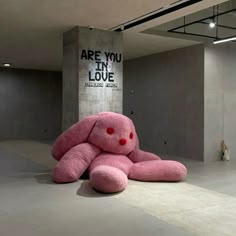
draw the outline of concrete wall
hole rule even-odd
[[[204,50],[203,44],[185,48],[127,61],[124,64],[124,113],[133,119],[139,136],[140,142],[142,148],[159,154],[167,154],[180,156],[199,160],[203,160],[204,118]]]
[[[122,33],[118,32],[93,29],[83,27],[79,27],[79,118],[80,118],[103,111],[111,111],[121,113],[123,112],[123,52],[122,47],[123,49]],[[82,55],[83,50],[85,52],[89,50],[95,52],[96,50],[98,56],[97,61],[95,56],[91,59],[86,60]],[[104,80],[102,79],[96,78],[96,73],[100,73],[100,75],[104,75]],[[101,69],[101,63],[107,64],[108,68]],[[96,84],[103,86],[104,87],[89,87]],[[112,79],[108,79],[107,73],[111,75]]]
[[[7,69],[0,69],[0,139],[7,139],[11,138],[18,139],[54,139],[61,131],[61,118],[62,96],[61,92],[62,88],[61,83],[62,81],[60,72],[53,72],[29,70]]]
[[[62,94],[62,130],[66,129],[78,121],[78,84],[78,30],[73,29],[63,35],[63,68],[62,75],[63,73]]]
[[[236,47],[235,43],[224,43],[226,44],[212,45],[207,45],[205,49],[205,89],[204,93],[205,97],[205,108],[204,115],[205,122],[204,147],[204,157],[205,161],[219,160],[221,152],[220,143],[223,138],[230,148],[231,158],[233,158],[236,154],[236,144],[235,146],[236,138],[236,92],[235,94],[236,88]]]
[[[104,111],[110,111],[122,113],[123,85],[123,66],[122,43],[122,33],[95,29],[91,29],[84,27],[76,27],[64,34],[63,47],[64,45],[63,54],[63,129],[67,128],[82,118],[89,115]]]

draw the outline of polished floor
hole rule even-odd
[[[216,162],[208,164],[181,159],[188,168],[188,177],[184,183],[146,183],[130,181],[127,189],[122,193],[110,195],[106,195],[95,192],[90,187],[87,180],[80,180],[76,183],[59,185],[52,183],[50,179],[50,170],[55,163],[50,154],[50,144],[44,142],[11,140],[11,141],[0,141],[0,235],[7,236],[17,235],[22,236],[81,236],[98,235],[109,236],[124,235],[147,236],[151,235],[166,236],[188,236],[192,235],[201,236],[236,236],[236,162]]]

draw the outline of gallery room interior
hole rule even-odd
[[[86,0],[47,0],[43,1],[23,0],[0,0],[0,236],[87,236],[91,235],[180,236],[236,236],[236,40],[236,0],[126,0]]]

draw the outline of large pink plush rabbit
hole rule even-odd
[[[55,159],[59,161],[53,170],[52,177],[55,182],[60,183],[72,182],[78,180],[83,173],[88,170],[91,187],[99,191],[109,193],[123,191],[126,187],[129,179],[144,181],[181,181],[186,175],[186,169],[181,163],[174,161],[160,160],[159,157],[151,153],[145,152],[139,149],[138,138],[132,121],[127,117],[123,115],[111,112],[102,112],[98,114],[86,117],[71,127],[59,136],[55,142],[52,149],[52,154]]]

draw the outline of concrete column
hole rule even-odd
[[[88,115],[95,114],[102,111],[110,111],[122,113],[123,93],[123,66],[122,43],[122,33],[88,28],[84,27],[75,27],[63,35],[63,121],[62,128],[64,130],[80,119]]]

